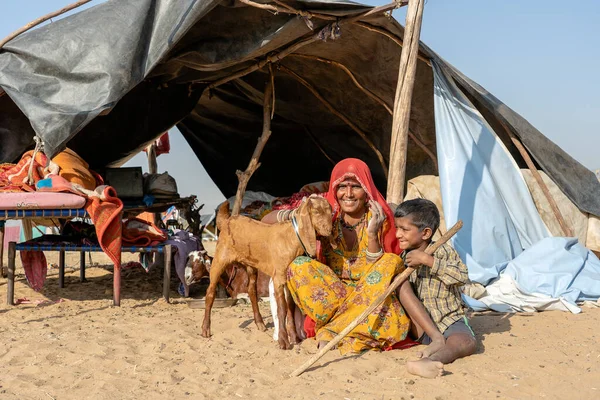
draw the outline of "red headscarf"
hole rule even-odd
[[[400,250],[395,234],[393,213],[382,195],[377,189],[373,181],[370,170],[364,162],[358,159],[350,158],[341,161],[335,166],[332,172],[330,181],[329,190],[325,196],[333,210],[333,218],[336,219],[340,209],[336,196],[337,188],[342,181],[349,177],[354,178],[358,181],[366,192],[369,200],[373,200],[381,205],[386,215],[386,220],[383,225],[383,230],[382,234],[383,242],[383,248],[385,252],[399,254]]]

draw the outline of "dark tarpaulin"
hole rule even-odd
[[[96,168],[124,161],[175,123],[216,184],[227,197],[234,194],[237,187],[236,169],[245,170],[262,129],[262,96],[268,73],[266,68],[233,80],[199,97],[207,84],[251,65],[328,26],[331,21],[312,18],[309,23],[303,18],[283,13],[275,14],[239,3],[198,0],[113,0],[24,34],[9,43],[0,51],[0,86],[9,95],[0,97],[0,161],[13,161],[32,145],[34,131],[44,140],[46,152],[52,155],[67,145],[78,152]],[[328,179],[332,164],[346,157],[359,157],[369,164],[377,184],[383,191],[386,185],[385,171],[371,146],[336,115],[332,114],[310,91],[284,71],[290,69],[314,86],[330,104],[360,128],[388,163],[392,115],[358,88],[343,70],[329,63],[293,54],[274,64],[276,104],[271,137],[263,152],[260,167],[250,181],[247,189],[285,195],[296,191],[305,183]],[[600,185],[594,175],[544,136],[520,116],[423,45],[420,52],[427,58],[434,58],[453,77],[489,121],[522,168],[526,164],[499,125],[499,118],[516,132],[537,162],[581,210],[600,216]],[[341,24],[339,39],[315,42],[298,49],[296,53],[340,62],[352,71],[358,81],[392,107],[401,47],[388,37],[355,24]],[[425,62],[419,60],[410,121],[411,131],[435,154],[435,136],[432,69]],[[301,1],[288,3],[297,8],[342,17],[366,11],[371,7],[343,1]],[[430,157],[410,140],[406,177],[437,173]],[[382,15],[362,20],[400,39],[404,29],[394,20]]]

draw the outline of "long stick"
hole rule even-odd
[[[0,42],[0,49],[8,42],[13,39],[19,35],[36,26],[50,19],[67,12],[71,10],[87,3],[92,0],[82,0],[75,3],[69,5],[59,10],[45,15],[33,21],[21,28],[17,30],[10,34],[10,35]]]
[[[270,70],[270,75],[267,82],[264,94],[263,105],[263,130],[247,168],[244,172],[238,170],[236,172],[239,181],[234,204],[232,211],[232,215],[238,215],[241,209],[243,198],[246,188],[248,182],[253,173],[258,169],[260,165],[259,158],[271,134],[271,121],[273,102],[273,90],[274,88],[272,76],[272,70]]]
[[[503,127],[520,153],[546,198],[562,230],[564,235],[570,237],[574,236],[572,231],[567,224],[548,188],[538,171],[529,154],[522,143],[505,123],[500,120],[500,122]]]
[[[404,35],[404,44],[401,54],[398,79],[395,98],[390,149],[389,173],[387,181],[387,194],[386,199],[388,203],[399,204],[404,196],[404,190],[409,127],[412,95],[415,79],[419,45],[419,40],[424,4],[424,0],[410,0],[408,7],[406,21],[406,27]]]
[[[309,360],[290,374],[290,377],[296,377],[304,372],[332,348],[335,346],[369,315],[384,302],[386,298],[400,286],[403,282],[407,280],[415,268],[407,267],[402,273],[396,276],[388,288],[366,309],[341,332],[336,336],[324,347],[316,354],[312,356]],[[433,254],[440,246],[446,242],[462,228],[463,224],[460,219],[455,225],[442,236],[434,244],[429,246],[425,251],[428,254]]]

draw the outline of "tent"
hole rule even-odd
[[[176,124],[218,187],[227,196],[234,194],[237,186],[235,171],[246,167],[262,127],[262,92],[268,73],[265,67],[204,92],[208,84],[268,59],[273,61],[276,99],[271,138],[261,157],[262,166],[251,179],[248,189],[282,196],[296,190],[305,183],[326,179],[332,163],[350,156],[363,158],[371,167],[378,187],[386,187],[385,170],[389,156],[391,116],[385,107],[357,87],[343,67],[350,71],[358,83],[391,108],[395,89],[403,27],[393,19],[379,13],[347,25],[342,19],[370,11],[370,7],[346,1],[296,1],[288,3],[306,16],[268,11],[236,1],[112,0],[21,35],[4,46],[0,53],[0,162],[11,162],[33,145],[34,134],[42,138],[49,156],[69,145],[95,168],[122,163],[167,129]],[[438,172],[431,156],[436,154],[432,69],[428,60],[433,60],[448,73],[486,118],[522,168],[526,165],[502,127],[503,122],[520,138],[536,162],[581,210],[600,216],[600,186],[594,175],[486,90],[456,70],[425,45],[421,44],[411,115],[407,178]],[[363,134],[358,133],[331,111],[304,85],[287,70],[306,82]],[[297,49],[281,59],[279,54],[294,45]],[[334,18],[309,17],[310,13]]]
[[[376,185],[385,191],[393,105],[404,28],[397,21],[368,6],[341,0],[294,0],[275,5],[244,0],[122,0],[109,1],[35,30],[23,34],[6,44],[0,51],[0,162],[12,162],[33,145],[35,134],[42,139],[46,153],[52,156],[68,145],[96,168],[121,164],[170,127],[177,126],[219,189],[228,197],[234,194],[238,184],[235,172],[246,167],[262,130],[263,88],[273,72],[275,96],[271,136],[261,156],[261,166],[252,177],[247,189],[277,196],[291,194],[306,183],[327,179],[333,163],[347,157],[361,158],[371,167]],[[503,147],[513,163],[524,169],[527,163],[517,147],[521,142],[533,159],[534,169],[542,169],[572,203],[582,212],[600,217],[600,183],[594,173],[585,168],[506,105],[421,43],[410,120],[410,135],[406,178],[438,173],[439,140],[447,137],[439,122],[440,81],[454,92],[448,103],[459,99]],[[447,172],[441,164],[440,176]]]

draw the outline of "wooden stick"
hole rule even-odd
[[[321,152],[331,163],[334,167],[336,163],[332,159],[318,142],[310,130],[306,125],[303,125],[304,130],[309,137],[315,145]]]
[[[379,27],[375,26],[365,22],[360,21],[354,23],[354,24],[370,31],[375,32],[387,37],[393,41],[400,46],[403,46],[403,42],[402,39],[386,29]],[[423,61],[426,64],[431,67],[431,60],[427,58],[419,53],[417,56],[419,60]]]
[[[369,315],[384,302],[386,298],[400,286],[403,282],[407,280],[415,268],[407,267],[401,274],[397,275],[386,290],[366,309],[336,336],[306,362],[290,374],[290,377],[296,377],[304,372],[345,337]],[[424,251],[428,254],[433,254],[440,246],[446,242],[462,228],[463,223],[460,220],[437,241]]]
[[[21,28],[15,31],[8,36],[0,42],[0,49],[7,43],[19,35],[36,26],[50,19],[67,12],[71,10],[87,3],[92,0],[82,0],[75,3],[73,3],[59,10],[45,15],[33,21]]]
[[[424,0],[411,0],[408,7],[406,19],[406,27],[404,37],[404,44],[401,54],[398,79],[395,98],[390,150],[390,174],[387,181],[387,203],[399,204],[404,196],[404,190],[410,116],[413,89],[415,81],[419,40],[424,4]]]
[[[386,177],[388,176],[388,168],[382,154],[373,143],[360,128],[356,125],[347,117],[340,112],[329,102],[308,82],[306,80],[290,69],[281,64],[279,66],[280,70],[292,76],[313,93],[314,96],[318,99],[334,114],[338,117],[356,132],[376,154],[379,160]]]
[[[276,14],[281,13],[293,14],[297,15],[311,19],[313,17],[326,20],[336,20],[336,17],[322,14],[314,13],[302,10],[295,9],[292,7],[278,0],[274,0],[274,4],[275,3],[281,6],[281,7],[276,6],[268,4],[259,3],[249,0],[240,0],[240,2],[250,6],[270,11]]]
[[[365,87],[360,83],[358,81],[350,69],[341,63],[336,61],[312,55],[308,55],[299,53],[294,53],[289,55],[291,56],[312,59],[335,66],[343,70],[350,78],[357,88],[358,88],[362,91],[369,97],[384,107],[389,114],[393,116],[392,108],[380,97]],[[413,132],[409,130],[408,135],[432,160],[436,170],[438,169],[437,158],[433,153]]]
[[[205,87],[201,96],[213,89],[221,85],[230,81],[244,76],[260,69],[269,63],[277,62],[302,47],[320,40],[321,30],[313,34],[274,54],[269,55],[250,66],[216,81]],[[405,1],[401,3],[392,3],[387,5],[376,7],[366,12],[357,15],[353,17],[340,18],[336,23],[341,26],[342,25],[355,22],[363,18],[397,8],[407,4]]]
[[[505,123],[500,119],[498,119],[503,127],[518,150],[526,163],[534,178],[540,187],[550,206],[565,236],[573,237],[574,235],[572,231],[566,222],[548,188],[532,160],[529,154],[522,143]]]
[[[235,200],[231,215],[238,215],[241,209],[242,202],[248,181],[252,175],[260,166],[259,158],[271,134],[271,110],[273,102],[272,98],[273,94],[273,80],[271,76],[267,79],[267,83],[265,89],[263,103],[263,130],[248,166],[246,170],[243,172],[239,170],[236,172],[239,182]]]

